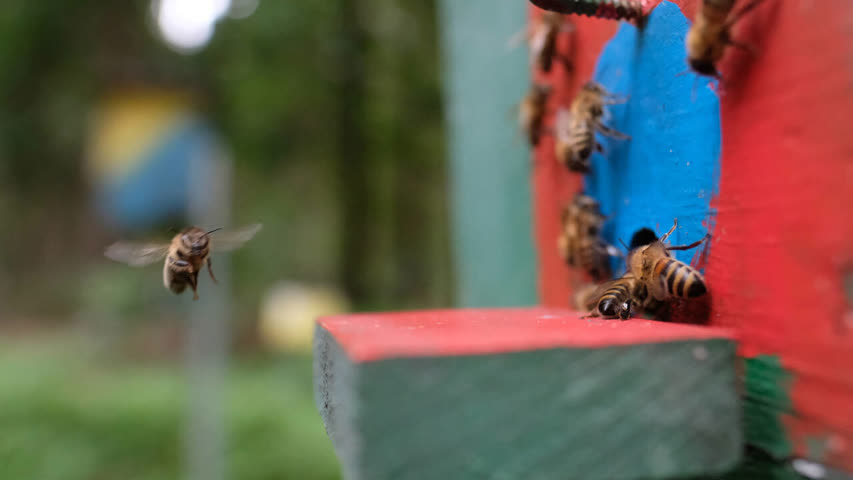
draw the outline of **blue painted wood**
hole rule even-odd
[[[646,27],[641,31],[631,24],[624,23],[599,57],[594,78],[614,94],[630,96],[627,103],[608,107],[612,117],[606,124],[632,137],[628,141],[599,136],[606,153],[594,155],[591,174],[586,177],[585,190],[601,202],[603,212],[611,217],[604,232],[605,238],[617,245],[619,237],[627,243],[638,228],[649,227],[662,234],[671,227],[674,218],[678,217],[679,227],[670,239],[671,243],[686,244],[702,238],[712,225],[714,213],[710,201],[718,193],[721,141],[719,101],[717,95],[704,80],[691,73],[679,75],[687,69],[684,40],[689,24],[677,5],[663,1],[651,14]],[[675,252],[678,259],[689,262],[695,251]],[[614,271],[622,271],[625,263],[614,258]]]

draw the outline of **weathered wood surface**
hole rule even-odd
[[[577,314],[563,309],[532,309],[435,311],[337,316],[319,320],[315,340],[315,398],[348,479],[452,479],[513,478],[538,479],[576,478],[609,480],[660,478],[724,472],[736,465],[741,455],[741,410],[735,383],[735,345],[726,331],[640,320],[626,322],[578,319]]]

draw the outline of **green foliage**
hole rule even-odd
[[[186,411],[184,379],[180,370],[168,365],[139,365],[79,357],[80,350],[65,342],[15,347],[5,343],[0,351],[0,456],[0,477],[47,480],[83,480],[120,478],[127,480],[175,479],[182,476],[183,429]],[[339,478],[338,466],[312,401],[310,364],[305,358],[244,361],[228,371],[226,412],[228,452],[226,462],[229,478],[244,480],[292,479],[321,480]]]
[[[39,315],[59,315],[78,309],[87,294],[76,280],[98,262],[103,244],[124,232],[109,232],[92,208],[84,167],[89,114],[111,89],[145,85],[189,89],[220,133],[235,162],[234,223],[263,221],[266,230],[235,258],[235,292],[243,311],[253,309],[266,286],[283,278],[346,284],[345,268],[366,285],[354,300],[359,307],[386,308],[447,305],[450,294],[445,162],[434,2],[398,2],[391,0],[352,3],[359,19],[344,18],[342,1],[261,1],[256,12],[244,20],[222,19],[207,49],[190,57],[168,50],[153,28],[149,0],[123,2],[58,0],[49,3],[8,0],[0,24],[0,140],[0,212],[5,224],[15,225],[17,235],[0,237],[0,269],[20,281],[12,282],[0,277],[0,306]],[[338,133],[358,127],[363,145],[356,155],[358,179],[341,175],[341,163],[350,157]],[[354,52],[341,26],[357,21],[366,38],[359,50]],[[364,231],[354,232],[345,227],[348,207],[365,212],[358,220]],[[353,98],[364,107],[348,123],[342,121],[343,105]],[[361,93],[346,91],[343,78],[361,77],[365,88]],[[341,61],[351,53],[361,59],[355,68],[345,69]],[[344,193],[356,183],[366,192],[353,200]],[[156,234],[176,224],[158,225]],[[38,295],[27,285],[40,284]]]

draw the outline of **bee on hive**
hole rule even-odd
[[[637,307],[648,313],[654,313],[662,308],[667,301],[673,298],[695,298],[705,294],[708,290],[703,277],[698,270],[674,258],[669,251],[692,249],[707,240],[708,236],[692,244],[680,246],[666,245],[666,240],[673,233],[677,226],[677,219],[673,227],[662,237],[658,239],[652,230],[644,229],[637,232],[632,239],[626,272],[621,278],[602,284],[598,290],[585,296],[583,305],[591,310],[589,316],[597,316],[626,319],[631,316],[633,307]]]
[[[609,256],[620,256],[619,250],[605,242],[600,235],[605,219],[600,210],[599,204],[593,198],[583,194],[577,194],[569,205],[565,206],[561,214],[561,232],[558,238],[558,250],[562,258],[568,265],[584,269],[596,280],[610,277]]]
[[[742,16],[760,4],[764,0],[751,0],[738,12],[732,13],[736,0],[704,0],[692,26],[686,35],[686,46],[688,62],[691,69],[698,74],[721,79],[716,65],[723,57],[726,47],[731,46],[752,50],[748,45],[736,42],[731,37],[731,28]]]
[[[531,146],[537,146],[543,132],[543,121],[545,114],[547,101],[551,91],[551,87],[547,85],[537,84],[533,84],[528,92],[522,100],[518,107],[518,117],[519,127],[527,138]]]
[[[541,16],[539,21],[530,33],[528,42],[530,58],[540,70],[547,73],[551,71],[554,60],[558,59],[562,61],[567,70],[571,70],[571,63],[565,56],[561,55],[557,52],[557,41],[559,33],[564,32],[569,32],[574,30],[574,26],[560,14],[555,12],[544,12]]]
[[[587,173],[590,169],[590,158],[593,150],[603,152],[603,147],[595,140],[595,131],[618,139],[628,139],[628,136],[604,125],[603,122],[608,116],[604,106],[622,103],[628,100],[619,98],[608,92],[602,85],[590,80],[581,89],[568,109],[561,109],[557,111],[554,130],[555,134],[555,154],[558,161],[572,172]]]

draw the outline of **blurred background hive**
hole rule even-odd
[[[186,471],[184,423],[193,406],[181,365],[187,343],[188,296],[175,297],[162,288],[160,267],[135,270],[102,258],[103,247],[120,238],[163,241],[188,222],[186,188],[199,188],[186,164],[193,145],[216,145],[232,160],[231,224],[264,223],[264,232],[230,258],[230,289],[201,279],[202,296],[228,295],[231,358],[223,384],[224,477],[338,479],[340,471],[311,400],[310,360],[306,355],[309,317],[344,310],[384,310],[451,306],[460,295],[469,303],[498,300],[457,294],[451,254],[449,192],[467,184],[449,184],[440,57],[440,20],[469,21],[448,2],[441,14],[435,1],[352,0],[283,2],[264,0],[36,2],[6,1],[0,30],[0,213],[8,232],[0,237],[0,392],[0,462],[3,478],[128,479],[178,478]],[[526,203],[515,208],[517,236],[526,242],[525,279],[534,278]],[[523,49],[493,55],[494,64],[508,59],[520,92],[525,80]],[[523,4],[503,22],[513,32],[525,24]],[[528,163],[520,137],[512,150],[520,155],[509,168],[522,172]],[[488,134],[469,153],[471,161],[480,158]],[[499,126],[505,134],[513,125],[509,107]],[[471,241],[496,237],[487,227]],[[495,255],[478,259],[481,270]],[[531,284],[524,297],[533,301]]]

